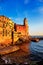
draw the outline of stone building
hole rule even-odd
[[[24,18],[23,25],[19,24],[16,24],[15,22],[14,27],[15,31],[21,33],[21,35],[26,36],[30,35],[29,34],[28,30],[29,26],[28,28],[28,22],[26,18]]]
[[[13,21],[8,18],[2,15],[1,17],[0,15],[0,43],[4,44],[3,43],[5,44],[10,43],[12,42],[12,38],[11,33],[13,28],[14,30],[14,23],[12,22]],[[7,42],[8,43],[6,43],[6,42]]]
[[[18,37],[16,36],[20,35],[17,33],[19,33],[23,36],[28,36],[29,35],[28,28],[28,22],[26,18],[25,17],[23,22],[24,24],[23,25],[19,24],[21,25],[15,23],[10,19],[9,18],[2,15],[1,17],[0,15],[0,43],[1,43],[7,44],[8,43],[8,44],[12,42],[12,41],[17,41]],[[13,37],[13,40],[12,39]],[[7,43],[6,43],[6,42],[7,42]]]

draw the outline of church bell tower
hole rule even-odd
[[[24,19],[24,26],[26,26],[26,34],[29,35],[29,30],[28,21],[25,17]]]

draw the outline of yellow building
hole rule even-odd
[[[11,38],[11,32],[14,27],[14,23],[12,22],[13,21],[8,18],[4,16],[0,16],[0,43],[2,43],[6,44],[11,42],[12,41]]]
[[[9,18],[2,15],[1,17],[0,15],[0,43],[3,44],[3,43],[6,44],[10,44],[16,42],[20,36],[21,34],[23,36],[24,35],[28,36],[28,22],[26,18],[24,20],[24,24],[22,25],[16,24],[10,19]],[[20,33],[20,34],[19,35],[19,33]]]

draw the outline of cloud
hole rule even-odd
[[[36,13],[36,12],[40,14],[43,14],[43,6],[41,6],[36,8],[32,10],[31,11],[31,12]]]
[[[7,1],[5,0],[0,0],[0,3],[5,3]]]
[[[16,18],[15,19],[15,24],[17,21],[17,24],[23,24],[23,17],[18,17]]]
[[[30,1],[31,0],[24,0],[24,4],[28,4]]]
[[[39,13],[43,14],[43,7],[39,7],[38,9]]]
[[[4,1],[5,0],[0,0],[0,3],[3,3]]]
[[[0,10],[2,10],[2,7],[0,5]]]
[[[3,2],[3,0],[0,0],[0,2]]]
[[[39,2],[43,2],[43,0],[38,0]]]
[[[10,19],[15,23],[19,24],[23,24],[23,17],[9,17],[9,19]]]
[[[15,18],[16,17],[9,17],[9,20],[10,18],[13,22]]]
[[[27,10],[23,12],[23,13],[25,17],[28,17],[28,11]]]
[[[4,8],[0,6],[0,12],[2,12]]]
[[[42,3],[43,1],[43,0],[34,0],[40,3]]]

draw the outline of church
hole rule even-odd
[[[14,29],[15,31],[20,33],[21,35],[25,36],[29,35],[28,29],[29,27],[28,26],[28,22],[26,18],[24,18],[23,25],[14,23]]]
[[[0,43],[2,43],[7,44],[8,43],[9,45],[13,40],[13,42],[17,41],[17,40],[20,36],[19,35],[25,36],[29,36],[29,31],[28,33],[29,29],[28,30],[29,26],[28,28],[28,22],[26,18],[24,18],[23,25],[19,24],[16,23],[12,21],[12,20],[5,16],[1,15],[0,18]],[[13,33],[12,34],[12,32],[13,32]],[[6,43],[6,42],[7,42],[7,43]]]

